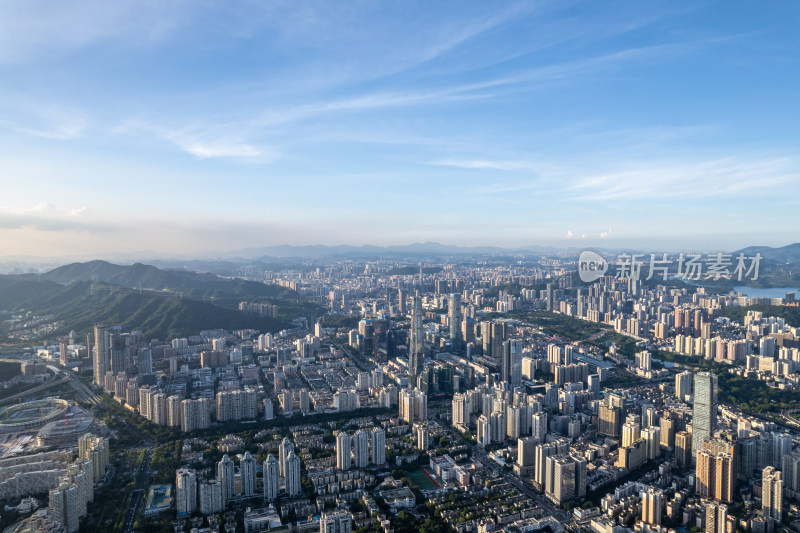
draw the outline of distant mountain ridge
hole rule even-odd
[[[747,256],[752,256],[759,252],[763,258],[780,263],[793,263],[800,262],[800,243],[794,243],[783,247],[751,246],[734,252],[734,256],[743,253]]]
[[[160,269],[154,266],[137,263],[130,265],[119,265],[100,260],[83,263],[73,263],[59,267],[42,274],[30,274],[18,275],[20,279],[44,281],[50,281],[61,284],[67,284],[79,281],[87,281],[100,282],[135,289],[146,289],[179,293],[185,297],[197,299],[210,298],[227,299],[234,298],[282,298],[296,295],[295,291],[274,285],[266,285],[259,282],[226,278],[215,274],[178,270]]]

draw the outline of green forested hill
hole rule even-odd
[[[148,337],[164,339],[195,334],[204,329],[238,329],[251,328],[263,331],[274,331],[287,327],[290,320],[302,316],[312,319],[319,314],[319,308],[294,290],[252,281],[225,278],[217,275],[177,270],[163,270],[150,265],[137,264],[126,266],[111,264],[103,260],[66,265],[43,274],[10,275],[0,276],[0,312],[7,312],[6,319],[15,314],[26,316],[25,321],[0,321],[0,337],[8,338],[10,332],[20,327],[20,322],[27,322],[27,317],[47,317],[47,323],[58,322],[59,332],[47,331],[48,336],[59,335],[73,329],[79,332],[88,331],[95,322],[119,325],[126,329],[139,329]],[[241,301],[270,303],[278,306],[279,319],[264,318],[238,311],[237,305]]]
[[[125,330],[141,330],[146,338],[168,339],[195,334],[204,329],[242,329],[251,328],[263,331],[276,331],[288,326],[286,321],[260,317],[221,307],[210,302],[177,297],[176,294],[133,290],[114,286],[83,281],[64,286],[46,282],[22,281],[29,293],[11,311],[30,312],[38,316],[52,316],[52,320],[60,323],[62,327],[48,336],[64,334],[73,329],[80,332],[89,331],[95,323],[119,325]],[[7,302],[8,295],[18,296],[21,288],[13,285],[0,288],[0,302]],[[9,325],[3,324],[0,328],[0,335],[5,336],[9,333]]]

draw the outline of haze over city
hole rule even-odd
[[[798,219],[798,22],[800,7],[795,3],[712,2],[699,4],[602,2],[401,2],[302,3],[85,2],[72,4],[25,1],[0,5],[0,255],[87,257],[141,251],[141,257],[207,255],[276,244],[397,245],[434,240],[449,245],[621,247],[738,249],[751,245],[781,246],[795,242]]]

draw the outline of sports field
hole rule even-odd
[[[418,470],[409,474],[409,476],[416,485],[422,490],[433,490],[441,488],[438,484],[434,481],[422,470]]]

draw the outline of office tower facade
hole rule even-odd
[[[176,473],[176,504],[178,515],[188,515],[194,512],[197,507],[197,495],[196,476],[194,471],[186,467],[179,469]]]
[[[152,351],[148,348],[143,348],[138,351],[137,358],[137,368],[139,376],[152,374]]]
[[[126,371],[127,363],[125,340],[122,336],[121,331],[118,326],[115,326],[110,336],[110,368],[106,368],[116,374]]]
[[[502,355],[500,368],[501,372],[500,378],[503,383],[511,384],[512,368],[512,341],[504,341],[502,345]]]
[[[717,406],[717,393],[718,389],[717,376],[711,373],[699,372],[694,375],[693,390],[692,443],[693,458],[701,450],[706,439],[713,437],[716,426]]]
[[[586,491],[586,461],[582,458],[564,454],[547,457],[545,461],[545,496],[557,505],[562,505],[567,502],[585,497]]]
[[[522,468],[534,467],[536,459],[536,448],[539,443],[535,438],[532,437],[518,438],[517,457],[516,464]]]
[[[506,339],[506,326],[505,322],[490,322],[491,332],[491,352],[490,356],[498,360],[503,356],[503,344]]]
[[[109,343],[108,332],[102,326],[94,325],[94,334],[93,357],[94,381],[96,385],[104,386],[104,377],[106,372],[110,370],[110,365],[108,353],[109,351]]]
[[[217,480],[221,482],[222,486],[222,494],[223,500],[226,504],[235,494],[235,467],[233,461],[226,453],[217,464]]]
[[[555,442],[536,445],[535,454],[534,481],[534,487],[541,492],[545,490],[545,486],[547,473],[547,458],[560,454],[566,453],[568,447],[565,443]]]

